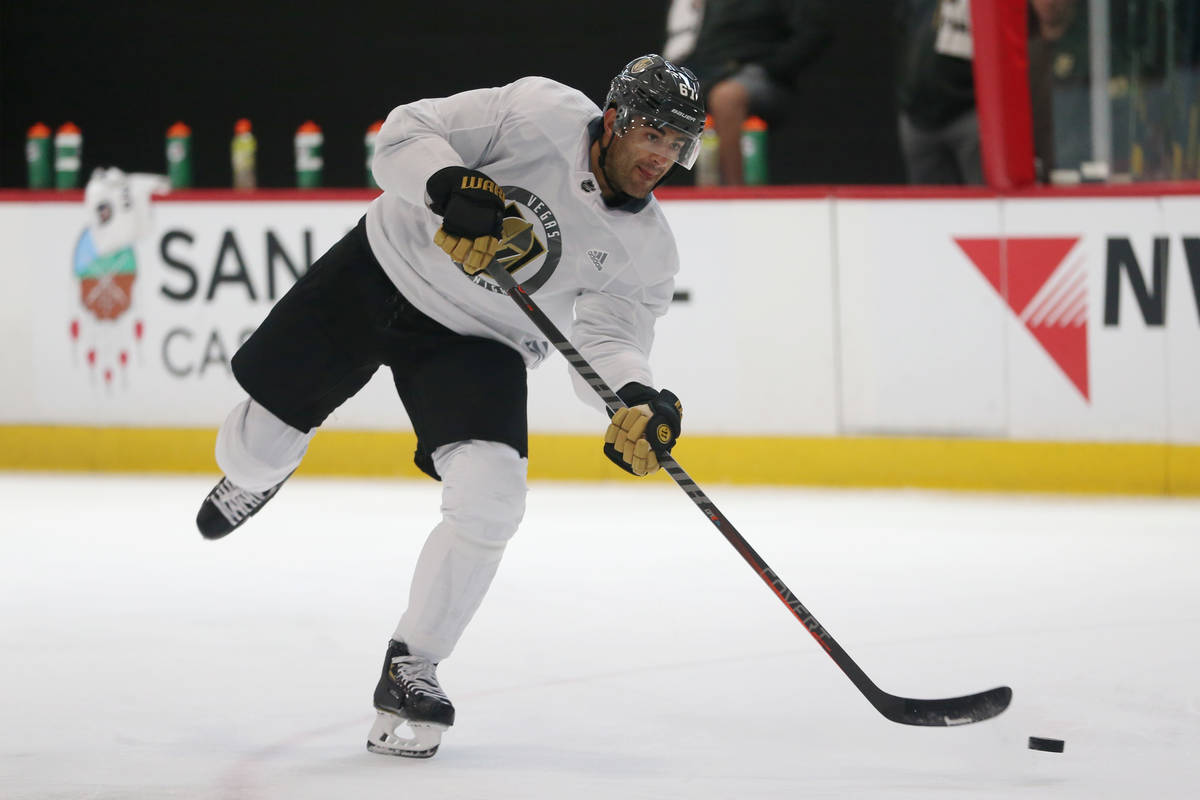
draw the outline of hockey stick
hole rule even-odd
[[[658,458],[660,464],[799,621],[873,706],[886,718],[897,723],[922,726],[951,726],[986,720],[1003,712],[1011,702],[1012,690],[1005,686],[966,696],[940,699],[915,699],[896,696],[883,691],[872,681],[804,606],[671,456],[663,455]],[[502,265],[494,262],[485,270],[517,304],[541,332],[598,394],[612,413],[625,405]]]

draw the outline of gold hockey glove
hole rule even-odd
[[[473,275],[487,268],[495,255],[499,246],[499,240],[492,236],[480,236],[473,239],[465,236],[455,236],[447,233],[444,225],[435,233],[434,242],[446,252],[456,263],[460,264],[467,274]]]
[[[499,185],[482,172],[458,166],[451,166],[439,170],[428,179],[426,189],[429,196],[431,210],[443,217],[443,222],[433,241],[469,274],[474,274],[488,267],[499,247],[505,204],[504,192]]]
[[[681,432],[681,404],[674,394],[666,390],[656,391],[641,384],[629,383],[616,393],[629,406],[614,413],[605,434],[604,454],[615,463],[637,477],[655,473],[659,468],[658,456],[669,453]]]

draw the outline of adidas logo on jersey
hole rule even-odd
[[[606,251],[595,249],[588,249],[587,254],[597,270],[601,270],[608,256]]]

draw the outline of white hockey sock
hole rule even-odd
[[[419,556],[410,590],[409,604],[396,629],[394,639],[406,642],[411,652],[437,662],[448,656],[481,603],[498,568],[504,549],[523,517],[525,505],[527,462],[511,447],[502,443],[472,440],[439,447],[433,454],[434,464],[443,481],[442,520],[432,531]]]
[[[316,430],[302,432],[288,425],[251,398],[247,398],[232,409],[218,432],[215,450],[216,461],[228,479],[241,488],[257,492],[265,491],[282,481],[299,465]]]

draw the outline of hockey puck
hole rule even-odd
[[[1028,748],[1041,751],[1060,753],[1064,752],[1065,743],[1064,740],[1034,737],[1030,736],[1028,740]]]

